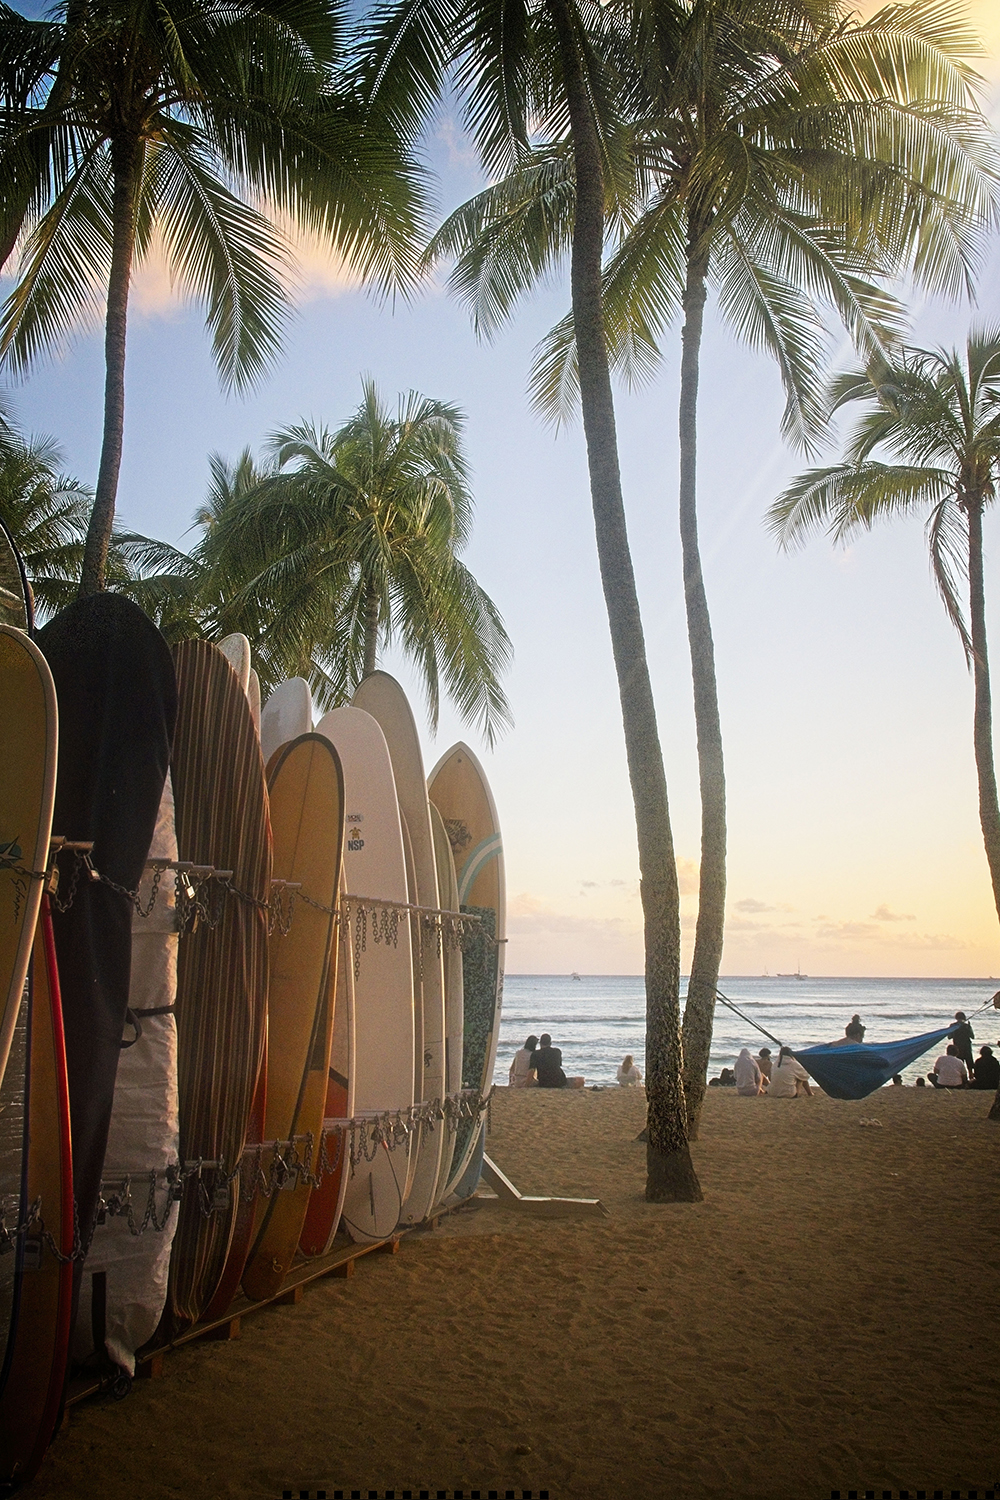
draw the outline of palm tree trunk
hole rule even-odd
[[[680,459],[679,505],[685,599],[692,673],[702,816],[698,914],[694,949],[683,1021],[683,1079],[688,1111],[689,1139],[696,1139],[705,1090],[724,937],[726,882],[726,785],[712,630],[699,550],[697,511],[697,407],[700,351],[706,293],[708,224],[690,223],[684,305],[679,415]]]
[[[135,240],[135,213],[142,158],[141,142],[131,139],[112,143],[113,193],[113,241],[107,305],[105,347],[106,369],[104,431],[97,486],[86,540],[80,588],[81,597],[104,590],[107,557],[112,533],[123,442],[127,311]]]
[[[679,894],[664,770],[622,498],[616,430],[603,318],[601,279],[604,233],[604,192],[600,145],[567,0],[548,0],[558,38],[574,151],[576,199],[571,268],[572,305],[579,364],[582,406],[598,552],[620,694],[625,743],[636,818],[645,935],[647,1140],[647,1201],[700,1201],[702,1193],[689,1155],[685,1102],[681,1079]]]
[[[973,653],[974,693],[974,748],[979,790],[980,821],[998,916],[1000,916],[1000,815],[993,747],[991,687],[986,632],[982,534],[983,497],[976,495],[966,499],[969,540],[970,624]],[[998,1090],[989,1114],[990,1120],[1000,1120],[1000,1090]]]
[[[376,671],[377,663],[379,600],[378,592],[373,586],[366,591],[365,604],[363,677],[367,677]]]

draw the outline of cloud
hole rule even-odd
[[[915,914],[902,914],[894,913],[883,903],[872,913],[871,920],[883,922],[892,922],[911,921],[915,920]]]
[[[746,898],[734,903],[734,910],[749,914],[758,914],[772,911],[774,908],[765,903],[752,898]]]
[[[637,925],[619,917],[582,917],[558,911],[529,893],[522,892],[509,899],[507,910],[508,933],[512,936],[531,936],[542,934],[598,935],[620,937],[630,936],[638,930]]]
[[[676,861],[677,866],[680,894],[684,895],[697,894],[699,887],[699,865],[697,861],[678,857]]]

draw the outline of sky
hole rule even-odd
[[[699,419],[699,506],[704,569],[714,628],[729,798],[729,892],[723,974],[1000,976],[1000,936],[979,829],[972,741],[972,687],[958,639],[933,591],[921,524],[897,522],[837,550],[824,538],[782,555],[762,524],[766,508],[805,461],[780,440],[781,388],[774,366],[736,344],[710,308],[706,323]],[[446,704],[436,736],[428,728],[418,685],[406,662],[389,653],[381,663],[412,692],[428,770],[456,739],[468,740],[485,765],[499,809],[507,863],[509,972],[641,973],[642,943],[635,830],[605,609],[599,581],[581,424],[553,433],[531,412],[525,391],[533,347],[569,306],[565,278],[539,291],[491,345],[477,343],[464,310],[437,284],[409,303],[381,304],[347,282],[319,245],[303,245],[296,313],[280,361],[246,400],[220,392],[200,311],[180,304],[155,266],[138,272],[131,302],[119,518],[124,525],[188,547],[192,514],[206,493],[210,452],[232,456],[303,415],[338,425],[359,404],[361,375],[372,374],[387,397],[413,389],[463,408],[476,504],[476,530],[464,558],[501,609],[516,652],[507,688],[516,724],[491,752]],[[676,511],[678,331],[666,341],[661,375],[644,391],[616,393],[624,493],[663,748],[681,881],[684,958],[689,959],[696,914],[700,811]],[[102,338],[86,329],[13,391],[15,412],[24,429],[58,438],[70,473],[95,482],[102,419]],[[913,342],[955,344],[972,322],[1000,321],[1000,243],[990,246],[976,306],[916,305]],[[480,186],[475,161],[453,118],[442,114],[428,143],[446,208]],[[1000,121],[1000,5],[976,0],[971,15],[988,44],[991,117]],[[988,624],[1000,664],[999,517],[986,524]]]

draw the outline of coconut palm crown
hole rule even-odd
[[[287,310],[290,253],[276,214],[323,234],[359,276],[385,286],[408,284],[415,268],[417,177],[377,113],[364,110],[338,70],[343,51],[342,0],[65,0],[48,19],[33,22],[0,5],[0,264],[20,245],[17,283],[0,313],[0,355],[16,373],[70,334],[98,306],[104,310],[106,369],[104,437],[81,586],[85,593],[102,587],[113,520],[122,447],[127,314],[132,268],[153,252],[164,258],[177,289],[203,304],[222,381],[238,391],[257,378],[277,351]]]
[[[964,350],[909,349],[890,362],[874,360],[866,370],[840,375],[829,388],[829,414],[858,404],[862,410],[841,464],[806,471],[794,480],[769,510],[769,526],[782,546],[791,547],[819,528],[839,542],[884,520],[919,516],[924,519],[933,575],[948,616],[957,630],[974,678],[974,751],[978,777],[980,820],[997,911],[1000,917],[1000,816],[993,748],[991,688],[986,626],[982,528],[984,510],[995,501],[1000,475],[1000,326],[971,332]]]
[[[459,557],[470,536],[473,506],[462,440],[464,418],[455,406],[410,392],[391,413],[371,380],[365,380],[360,408],[338,431],[307,420],[275,433],[260,467],[245,452],[233,467],[214,459],[212,493],[197,519],[207,529],[194,554],[204,576],[203,597],[210,635],[245,632],[258,655],[262,686],[268,688],[289,674],[307,675],[321,703],[347,702],[361,678],[376,668],[379,652],[395,642],[415,663],[425,688],[430,720],[436,728],[443,685],[464,719],[478,725],[490,744],[511,719],[501,680],[511,658],[511,645],[498,610]]]

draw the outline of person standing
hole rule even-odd
[[[955,1018],[958,1023],[952,1034],[952,1043],[958,1057],[962,1060],[970,1074],[974,1071],[974,1063],[971,1043],[974,1038],[974,1032],[963,1011],[955,1012]]]

